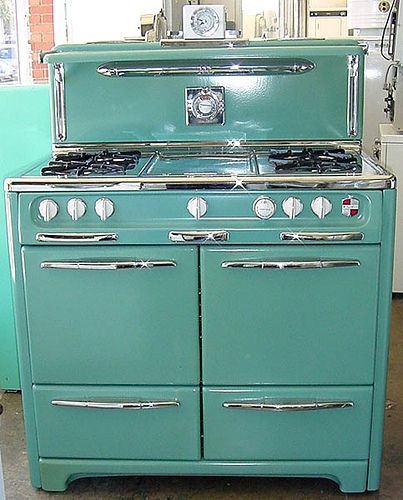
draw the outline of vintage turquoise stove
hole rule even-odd
[[[379,488],[388,348],[395,199],[394,177],[361,153],[364,48],[352,41],[266,41],[127,43],[60,46],[46,56],[51,75],[54,143],[53,160],[5,183],[24,410],[32,485],[51,491],[64,490],[70,481],[83,476],[124,475],[234,475],[327,477],[337,482],[343,492],[361,492]]]

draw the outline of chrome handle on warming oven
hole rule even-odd
[[[279,234],[281,240],[294,241],[349,241],[364,240],[364,234],[360,232],[294,232],[283,232]]]
[[[136,269],[149,269],[157,267],[176,267],[176,262],[172,260],[140,260],[138,261],[98,261],[100,262],[90,261],[86,262],[82,261],[72,262],[74,261],[65,261],[43,262],[41,264],[41,269],[52,269],[75,270],[113,270]]]
[[[359,55],[349,55],[348,58],[348,90],[347,113],[347,129],[349,136],[356,136],[358,132],[358,105],[359,101],[358,97],[359,87]]]
[[[224,61],[220,62],[218,61],[213,64],[183,64],[176,62],[175,63],[157,66],[148,62],[142,63],[120,63],[112,62],[101,65],[97,69],[97,73],[107,77],[159,76],[179,75],[201,75],[205,76],[214,75],[240,75],[291,74],[296,74],[305,73],[314,69],[315,65],[311,61],[299,58],[297,59],[273,58],[265,60],[245,60],[241,62]]]
[[[229,409],[256,410],[278,412],[305,411],[311,411],[329,409],[340,409],[353,407],[354,403],[351,401],[345,401],[303,402],[287,402],[289,403],[276,402],[264,403],[259,401],[251,402],[224,402],[222,406]]]
[[[94,243],[108,241],[114,241],[118,239],[118,235],[115,233],[37,233],[36,236],[36,240],[40,242],[70,243]]]
[[[360,266],[360,261],[356,260],[313,260],[311,261],[233,261],[223,262],[221,265],[222,268],[251,269],[274,269],[278,270],[289,269],[317,269],[343,267],[356,266]]]
[[[125,402],[107,402],[85,401],[54,400],[50,402],[54,406],[67,407],[82,408],[105,409],[131,409],[135,410],[150,409],[160,409],[180,406],[180,401],[147,401]]]
[[[195,242],[218,241],[227,241],[229,238],[229,232],[222,230],[217,231],[171,231],[169,234],[169,239],[174,242]]]
[[[58,63],[54,65],[54,97],[56,138],[63,142],[66,138],[66,126],[65,103],[65,84],[64,63]]]

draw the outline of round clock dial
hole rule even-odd
[[[213,35],[217,30],[219,26],[220,20],[218,15],[213,8],[206,7],[202,7],[199,9],[195,10],[191,18],[191,25],[192,29],[198,36],[209,37]]]

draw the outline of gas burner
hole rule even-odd
[[[133,169],[137,166],[141,153],[137,151],[125,152],[111,152],[106,150],[99,153],[89,154],[91,153],[69,153],[61,155],[56,155],[54,159],[49,162],[48,166],[42,168],[41,173],[44,177],[47,175],[69,177],[98,176],[117,176],[126,175],[127,171]]]
[[[306,174],[331,174],[360,173],[362,168],[354,154],[346,152],[344,149],[333,149],[323,150],[302,148],[304,149],[270,149],[268,157],[269,163],[273,165],[276,173],[283,174],[301,173]]]

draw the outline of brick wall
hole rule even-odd
[[[29,0],[29,15],[30,41],[32,53],[32,75],[34,82],[40,82],[46,80],[48,76],[47,71],[47,65],[39,63],[39,52],[51,49],[54,45],[53,9],[53,0]]]

